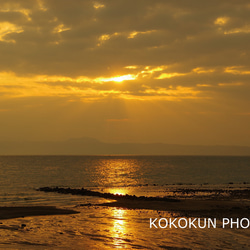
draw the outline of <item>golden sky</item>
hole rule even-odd
[[[221,0],[217,1],[185,0],[113,0],[100,1],[78,0],[0,0],[0,140],[61,140],[89,136],[108,142],[159,142],[183,144],[220,145],[250,145],[250,42],[250,0]]]

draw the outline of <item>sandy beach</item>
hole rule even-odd
[[[250,203],[249,199],[245,199],[249,196],[249,189],[237,190],[231,191],[228,197],[223,196],[225,190],[216,190],[217,194],[216,196],[212,198],[204,197],[197,199],[195,195],[180,199],[171,197],[152,197],[129,195],[123,195],[99,192],[86,189],[59,188],[57,187],[53,188],[47,187],[39,188],[38,191],[77,195],[84,196],[95,196],[113,200],[116,201],[97,204],[83,204],[80,206],[101,206],[114,207],[126,209],[144,209],[174,212],[184,216],[192,217],[193,216],[206,217],[210,216],[219,218],[226,217],[248,217],[250,210]],[[192,190],[188,190],[187,188],[186,193],[195,192]]]
[[[240,247],[243,249],[248,249],[249,230],[227,228],[222,230],[220,218],[226,217],[231,218],[249,218],[250,201],[236,197],[229,199],[195,199],[193,198],[173,200],[155,200],[138,198],[130,199],[117,196],[120,198],[100,201],[96,203],[84,203],[76,205],[66,206],[10,206],[0,207],[0,229],[1,237],[0,248],[9,249],[94,249],[108,249],[116,247],[124,249],[176,249],[180,250],[189,249],[214,249],[219,247],[221,249],[236,249]],[[213,229],[199,229],[193,228],[189,229],[173,228],[174,229],[149,228],[149,218],[178,218],[217,218],[217,227]],[[60,194],[64,196],[70,194]]]
[[[250,202],[233,200],[192,200],[182,200],[179,202],[153,201],[155,202],[145,201],[127,201],[121,200],[109,203],[98,204],[101,206],[116,207],[132,209],[144,209],[162,211],[166,211],[178,213],[182,216],[191,217],[214,217],[218,218],[227,217],[248,217],[250,210]]]
[[[141,200],[137,199],[133,200],[120,198],[115,201],[96,204],[81,204],[77,206],[84,207],[84,206],[93,207],[112,207],[126,209],[141,209],[173,212],[177,213],[181,216],[192,217],[214,217],[218,218],[227,217],[248,217],[250,210],[250,201],[234,199],[226,200],[207,200],[187,199],[177,200],[177,202],[160,200],[150,201],[152,200]],[[75,214],[80,212],[75,210],[58,208],[53,206],[21,206],[17,207],[0,207],[0,220],[14,218],[35,216],[44,215],[60,215]]]
[[[37,216],[46,215],[59,215],[74,214],[78,213],[77,211],[65,209],[57,208],[53,206],[22,206],[17,207],[0,207],[0,220],[7,219],[23,217]]]

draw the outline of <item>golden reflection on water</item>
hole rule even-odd
[[[140,166],[137,160],[135,159],[129,159],[121,157],[122,158],[113,158],[101,159],[96,169],[97,173],[99,174],[96,174],[97,179],[96,180],[98,186],[107,186],[105,187],[120,186],[118,187],[126,186],[137,185],[139,180],[138,176],[140,176]],[[124,194],[123,192],[119,191],[118,193]]]
[[[126,190],[122,188],[110,188],[109,187],[108,192],[116,195],[126,195]]]
[[[124,247],[124,240],[123,240],[127,233],[127,224],[125,219],[126,217],[126,210],[117,208],[111,211],[111,216],[113,219],[113,226],[111,230],[111,234],[113,239],[113,244],[115,248],[120,248]]]
[[[101,159],[98,164],[96,168],[97,173],[96,178],[97,177],[96,181],[99,186],[104,186],[103,192],[107,192],[120,195],[132,194],[134,189],[133,186],[137,186],[142,180],[140,179],[141,171],[141,167],[138,160],[124,157],[119,157],[115,158],[109,158]],[[123,249],[129,246],[129,240],[131,233],[131,229],[133,232],[133,227],[129,226],[128,221],[128,214],[127,210],[118,208],[114,208],[109,210],[110,217],[112,218],[111,228],[109,229],[110,235],[112,239],[112,244],[113,248],[118,248]]]

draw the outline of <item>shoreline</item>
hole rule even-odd
[[[228,217],[233,218],[244,217],[248,218],[250,210],[250,201],[228,200],[197,200],[191,199],[179,200],[179,202],[160,201],[136,200],[120,199],[115,201],[96,204],[81,204],[76,206],[75,208],[84,207],[91,207],[95,208],[102,207],[110,207],[120,209],[145,210],[162,211],[167,211],[173,213],[178,214],[178,216],[193,217],[211,217],[218,218]],[[0,220],[4,220],[8,219],[28,217],[38,216],[61,215],[66,215],[77,214],[81,212],[79,211],[68,209],[58,208],[54,206],[13,206],[9,207],[7,206],[5,207],[0,207]]]
[[[250,201],[228,200],[204,200],[184,199],[186,200],[181,200],[177,203],[173,202],[159,201],[149,202],[151,201],[136,201],[120,200],[108,203],[96,204],[92,206],[115,207],[125,209],[143,209],[159,211],[166,211],[170,212],[177,213],[181,216],[190,217],[214,217],[218,218],[229,217],[249,217],[250,209]]]
[[[51,215],[64,215],[75,214],[79,213],[78,211],[67,209],[58,208],[54,206],[12,206],[10,207],[6,206],[4,207],[0,207],[0,220],[17,218],[24,217],[36,216]]]
[[[150,197],[130,195],[120,195],[108,193],[102,193],[85,189],[60,188],[56,187],[53,188],[47,187],[37,189],[37,191],[50,192],[54,192],[64,194],[98,197],[107,199],[111,202],[104,202],[96,204],[86,203],[88,204],[80,204],[75,206],[76,209],[80,207],[91,207],[95,208],[100,207],[111,207],[119,209],[130,209],[139,210],[143,209],[148,210],[163,211],[167,211],[172,213],[176,213],[181,216],[190,217],[214,217],[218,218],[229,217],[249,217],[250,209],[250,204],[249,195],[250,189],[238,190],[230,191],[230,197],[220,196],[226,190],[215,190],[219,193],[216,196],[211,198],[203,197],[196,198],[195,195],[184,199],[182,198],[177,199],[172,197]],[[72,209],[68,209],[52,206],[41,205],[37,206],[27,205],[29,206],[0,206],[0,220],[24,217],[51,215],[63,215],[76,214],[82,212]],[[191,189],[182,189],[178,191],[188,193],[192,193],[195,191]]]

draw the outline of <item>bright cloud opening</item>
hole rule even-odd
[[[112,81],[117,82],[121,83],[120,82],[131,80],[135,80],[136,78],[136,76],[131,74],[127,74],[129,75],[118,76],[107,78],[98,78],[93,80],[96,82],[110,82]]]

